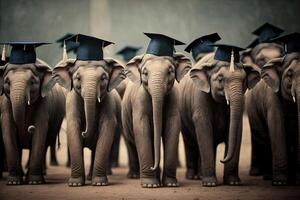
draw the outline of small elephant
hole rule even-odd
[[[246,103],[251,130],[253,137],[260,139],[258,144],[263,144],[259,153],[264,159],[262,164],[264,172],[271,174],[273,185],[285,185],[288,183],[300,183],[300,169],[299,131],[299,112],[300,87],[299,83],[300,79],[300,53],[290,53],[283,57],[277,58],[271,60],[263,66],[261,73],[263,81],[259,83],[255,89],[249,92]]]
[[[68,182],[69,186],[81,186],[85,184],[85,178],[83,152],[83,148],[87,147],[92,150],[93,167],[91,167],[92,185],[97,186],[108,185],[107,174],[107,169],[109,161],[109,156],[115,132],[120,131],[121,111],[121,101],[120,97],[114,89],[125,77],[122,66],[114,60],[108,58],[100,61],[94,60],[75,60],[69,59],[66,61],[61,61],[53,70],[54,76],[58,83],[64,87],[69,91],[67,95],[66,106],[67,134],[67,138],[71,160],[71,176]]]
[[[127,64],[125,69],[128,77],[131,81],[127,87],[122,102],[122,121],[124,134],[129,144],[129,152],[138,152],[136,153],[130,153],[129,156],[131,170],[140,170],[141,183],[142,187],[158,187],[161,185],[160,178],[160,171],[159,167],[160,159],[161,137],[163,141],[164,155],[164,162],[162,180],[162,185],[170,187],[179,186],[176,177],[176,172],[178,155],[178,144],[180,128],[180,117],[178,107],[178,97],[177,90],[174,86],[175,78],[178,82],[191,67],[191,61],[182,54],[177,53],[172,56],[158,56],[150,54],[139,55],[135,57]]]
[[[267,158],[260,152],[267,151],[271,151],[270,143],[270,139],[266,138],[259,134],[253,134],[253,131],[251,131],[251,141],[252,145],[251,152],[251,164],[249,174],[251,176],[259,176],[263,175],[265,179],[270,179],[271,177],[272,166],[271,161],[271,157]],[[257,45],[252,49],[248,49],[241,54],[241,59],[244,64],[250,65],[256,69],[260,71],[265,64],[272,59],[280,57],[283,55],[283,48],[281,45],[274,43],[262,43]],[[255,86],[254,90],[257,90]],[[249,97],[246,95],[246,99]],[[259,85],[261,84],[257,84],[257,86]]]
[[[219,143],[225,142],[225,154],[226,156],[222,162],[225,163],[223,180],[224,184],[233,185],[240,185],[240,179],[238,173],[239,160],[242,132],[242,121],[244,98],[244,94],[247,89],[252,89],[260,79],[259,72],[249,66],[244,66],[240,63],[235,63],[235,69],[233,72],[229,71],[229,62],[213,60],[214,53],[207,55],[197,62],[190,71],[189,76],[184,77],[179,86],[180,101],[179,105],[182,123],[182,132],[186,149],[187,160],[189,161],[190,170],[197,171],[202,178],[202,186],[216,186],[217,184],[215,165],[216,163],[216,148]],[[200,163],[197,155],[200,155]]]
[[[3,101],[1,111],[3,137],[7,159],[8,170],[9,174],[7,181],[7,185],[17,185],[23,183],[23,172],[21,164],[21,159],[22,149],[30,149],[29,167],[26,177],[26,181],[30,184],[41,184],[45,182],[43,174],[45,156],[47,147],[56,142],[57,135],[59,132],[62,121],[65,114],[65,97],[62,88],[55,84],[55,80],[52,77],[52,72],[50,67],[43,61],[37,59],[36,63],[22,64],[12,64],[8,63],[0,68],[0,93],[4,93]]]

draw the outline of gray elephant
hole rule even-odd
[[[54,143],[64,116],[65,104],[65,97],[61,87],[54,85],[55,81],[52,77],[52,73],[51,69],[47,64],[37,59],[35,63],[15,64],[8,63],[0,69],[0,92],[5,94],[3,100],[1,111],[3,137],[7,158],[7,162],[9,175],[7,181],[7,185],[15,185],[23,183],[23,171],[21,165],[21,155],[22,149],[30,149],[30,158],[28,171],[26,177],[26,181],[30,184],[39,184],[44,183],[43,170],[46,151],[47,147]]]
[[[83,148],[87,147],[91,149],[94,155],[92,158],[94,161],[91,168],[92,180],[92,185],[96,186],[107,185],[108,182],[106,172],[109,160],[109,155],[115,132],[119,131],[121,110],[120,106],[121,102],[120,96],[113,90],[125,77],[122,66],[113,59],[95,60],[70,60],[62,61],[54,68],[53,72],[58,82],[68,90],[66,106],[67,134],[69,148],[71,160],[71,177],[69,180],[69,186],[81,186],[85,184],[85,178],[83,152]]]
[[[266,63],[262,68],[261,74],[263,81],[258,84],[256,88],[249,93],[247,99],[247,110],[253,138],[257,138],[258,144],[263,144],[258,155],[262,156],[265,160],[261,159],[261,166],[264,173],[272,174],[272,185],[286,185],[288,181],[291,183],[300,182],[299,151],[299,138],[298,134],[299,114],[299,95],[300,93],[298,84],[299,78],[300,54],[292,52],[282,57],[273,59]]]
[[[187,155],[194,155],[197,150],[201,157],[201,166],[198,166],[199,175],[202,176],[202,186],[217,186],[215,166],[216,162],[216,148],[219,143],[225,142],[225,153],[226,157],[221,161],[225,163],[223,179],[224,184],[233,185],[240,185],[240,180],[238,170],[242,131],[242,120],[244,99],[244,94],[247,89],[252,89],[260,79],[259,72],[249,66],[244,66],[238,61],[234,64],[227,61],[222,61],[214,59],[215,53],[210,53],[197,62],[190,71],[190,75],[183,78],[179,85],[180,103],[180,109],[182,124],[182,133],[185,139]],[[197,166],[198,159],[194,159],[193,166]]]
[[[175,54],[172,56],[159,56],[151,54],[144,54],[133,58],[125,67],[128,78],[132,81],[128,83],[122,102],[122,121],[125,137],[129,144],[129,152],[137,152],[137,154],[129,154],[130,166],[136,170],[140,169],[141,183],[142,187],[160,187],[160,171],[159,167],[160,157],[160,142],[162,137],[164,150],[164,163],[162,179],[162,185],[171,187],[178,186],[176,176],[176,172],[178,155],[178,143],[180,128],[180,119],[178,107],[177,89],[173,86],[176,78],[178,82],[191,67],[191,63],[189,59],[182,54]]]
[[[251,152],[251,164],[249,174],[252,176],[259,176],[264,175],[264,179],[270,179],[271,177],[272,171],[271,156],[267,156],[261,152],[266,152],[270,155],[271,150],[270,143],[270,139],[255,131],[251,129],[251,141],[252,145]],[[272,59],[280,57],[283,55],[283,47],[279,44],[268,42],[270,43],[261,43],[257,45],[252,49],[248,49],[241,54],[242,62],[255,68],[260,71],[265,64]],[[260,90],[259,85],[265,83],[259,83],[254,89],[253,91]],[[250,98],[247,94],[245,99]],[[251,100],[245,102],[251,102]],[[263,82],[263,80],[260,81]]]

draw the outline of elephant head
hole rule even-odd
[[[59,62],[53,70],[54,77],[59,84],[64,87],[69,91],[74,90],[78,96],[82,98],[84,103],[85,121],[86,122],[85,131],[81,133],[83,137],[88,137],[88,135],[92,133],[92,127],[95,122],[96,114],[96,102],[100,103],[107,94],[109,92],[115,88],[125,77],[123,66],[113,59],[108,58],[103,60],[97,61],[87,61],[70,59],[66,61]]]
[[[149,54],[141,55],[135,57],[127,63],[125,70],[127,75],[131,81],[137,84],[142,85],[151,97],[153,110],[154,139],[154,165],[151,170],[155,170],[159,166],[160,158],[160,143],[162,131],[162,125],[163,117],[162,117],[164,101],[164,97],[166,96],[173,86],[175,79],[179,82],[182,78],[188,71],[191,67],[191,61],[186,57],[183,54],[177,53],[173,57],[165,56],[157,56]]]
[[[274,43],[262,43],[260,44],[259,44],[252,49],[250,48],[242,52],[241,53],[241,59],[242,63],[249,65],[251,65],[259,69],[263,67],[268,61],[274,58],[281,57],[283,54],[283,48],[281,45]]]
[[[253,68],[252,66],[246,65],[245,66],[240,63],[234,63],[234,71],[229,70],[230,62],[219,61],[213,60],[210,54],[211,59],[207,59],[206,62],[199,62],[194,66],[190,72],[190,76],[194,82],[199,88],[202,91],[206,93],[210,93],[213,99],[218,103],[226,105],[230,105],[230,121],[229,128],[228,151],[225,158],[220,162],[228,162],[232,158],[237,145],[237,141],[241,135],[240,127],[242,124],[242,119],[244,99],[244,94],[247,88],[249,89],[253,88],[260,79],[260,75],[258,71]]]
[[[52,72],[50,67],[44,62],[38,59],[37,59],[36,63],[22,64],[12,64],[8,63],[0,68],[0,92],[1,96],[4,93],[6,97],[10,100],[12,106],[12,110],[13,118],[16,124],[19,131],[25,131],[25,114],[26,106],[33,104],[40,98],[45,97],[55,84],[55,81],[52,77]],[[29,133],[32,127],[33,126],[29,126],[27,130]]]

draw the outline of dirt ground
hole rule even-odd
[[[178,169],[177,175],[180,185],[178,188],[169,188],[147,189],[140,188],[140,180],[130,180],[126,178],[127,168],[127,159],[126,150],[123,141],[121,141],[120,156],[121,168],[113,168],[113,175],[109,177],[109,186],[97,187],[91,186],[89,181],[85,186],[78,188],[71,188],[67,186],[67,181],[70,173],[70,169],[65,167],[66,159],[66,151],[65,134],[62,129],[61,140],[62,144],[61,148],[57,153],[60,166],[56,167],[48,167],[48,175],[46,178],[47,184],[35,186],[26,185],[16,186],[6,186],[5,178],[7,173],[4,174],[4,180],[0,180],[0,200],[37,199],[44,199],[48,200],[53,199],[116,199],[169,199],[176,200],[174,199],[186,200],[190,199],[194,200],[227,199],[235,200],[244,199],[260,199],[264,200],[273,199],[287,200],[292,199],[300,200],[300,187],[292,186],[276,187],[272,187],[270,181],[264,181],[259,177],[252,177],[248,176],[250,160],[250,140],[248,120],[244,116],[244,123],[243,140],[240,159],[240,176],[243,186],[223,186],[222,181],[223,167],[221,163],[217,162],[217,171],[219,186],[212,188],[206,188],[201,186],[201,181],[186,180],[184,176],[185,172],[184,167]],[[179,146],[180,152],[180,159],[181,165],[185,167],[182,139]],[[217,160],[218,161],[222,158],[224,150],[224,145],[219,145]],[[88,168],[90,154],[89,150],[85,150],[86,172]],[[27,159],[28,151],[24,151],[23,166]]]

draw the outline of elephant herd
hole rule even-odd
[[[223,185],[240,185],[239,170],[239,162],[243,125],[244,108],[248,115],[251,132],[251,166],[249,174],[253,176],[261,176],[275,185],[300,184],[300,138],[298,126],[300,120],[300,33],[281,35],[283,31],[273,25],[266,23],[254,32],[258,37],[246,50],[235,46],[215,43],[222,38],[216,33],[203,36],[192,42],[186,49],[195,60],[194,64],[186,55],[175,51],[175,46],[184,44],[163,34],[145,33],[150,39],[146,52],[140,55],[132,55],[125,66],[120,62],[103,56],[103,49],[112,43],[104,40],[80,34],[63,39],[64,53],[63,59],[53,68],[35,56],[35,48],[46,43],[4,43],[12,46],[8,61],[1,64],[0,73],[1,115],[2,139],[0,143],[0,176],[6,164],[8,169],[7,185],[32,184],[45,184],[45,157],[48,146],[55,146],[63,119],[66,118],[67,141],[70,158],[71,175],[68,182],[69,186],[84,186],[86,179],[83,154],[83,148],[88,147],[92,152],[91,166],[87,177],[93,186],[103,186],[108,184],[107,176],[111,165],[111,152],[118,147],[118,137],[123,134],[128,152],[129,164],[128,178],[140,178],[141,186],[146,188],[175,187],[179,185],[176,176],[179,134],[183,135],[186,161],[186,179],[202,179],[202,185],[208,187],[217,186],[216,169],[216,149],[219,143],[225,143],[224,167]],[[23,172],[21,163],[22,157],[22,149],[30,149],[27,173]],[[76,59],[66,58],[66,48],[71,45],[75,46]],[[163,156],[162,170],[160,164],[162,152]]]

